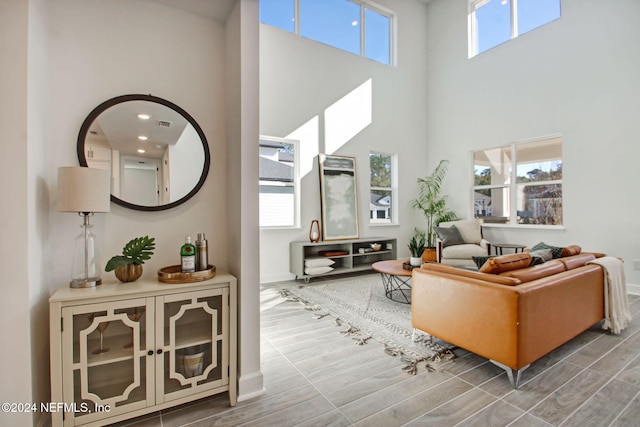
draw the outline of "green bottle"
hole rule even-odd
[[[183,273],[192,272],[196,272],[196,253],[195,246],[191,242],[191,236],[186,236],[184,246],[183,244],[180,251],[181,261],[181,270]]]

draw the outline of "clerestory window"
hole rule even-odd
[[[469,59],[485,51],[559,18],[561,13],[560,0],[470,0],[469,5]]]
[[[260,0],[260,21],[265,24],[270,25],[381,63],[388,65],[394,65],[393,38],[395,17],[392,12],[369,1],[358,0]]]

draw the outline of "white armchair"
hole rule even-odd
[[[438,237],[436,248],[438,262],[454,266],[476,266],[472,258],[474,256],[488,256],[491,251],[491,246],[489,242],[483,238],[481,223],[476,219],[470,219],[447,222],[443,222],[434,228]]]

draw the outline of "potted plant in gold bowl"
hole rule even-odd
[[[135,238],[128,242],[124,247],[122,251],[122,255],[116,255],[109,260],[105,268],[105,272],[113,271],[118,279],[123,282],[131,282],[136,280],[142,275],[143,269],[142,265],[146,261],[150,259],[155,247],[155,238],[150,238],[146,236]]]

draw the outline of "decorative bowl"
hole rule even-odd
[[[375,252],[380,251],[380,250],[382,246],[380,243],[371,243],[370,245],[371,249]]]

